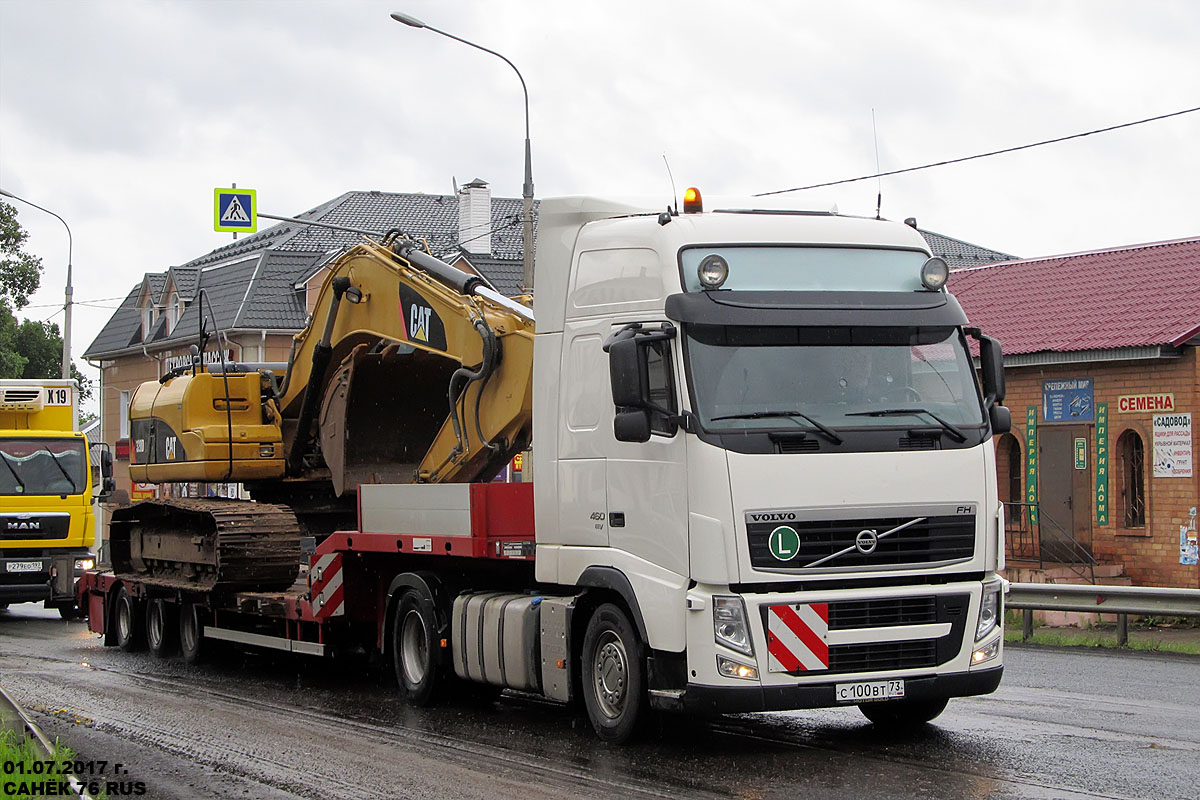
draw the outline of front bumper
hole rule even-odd
[[[855,680],[848,675],[828,683],[782,686],[717,686],[689,684],[683,694],[671,693],[651,694],[651,705],[663,710],[680,710],[703,714],[718,714],[805,709],[853,705],[836,701],[834,684]],[[994,692],[1001,681],[1003,666],[990,669],[961,673],[905,679],[905,699],[917,700],[978,695]]]
[[[57,603],[74,599],[74,582],[83,572],[75,569],[75,560],[92,557],[88,550],[82,549],[48,554],[44,552],[27,555],[9,549],[0,560],[0,603],[15,603],[45,601]],[[39,565],[37,570],[27,570],[27,566],[35,562]]]

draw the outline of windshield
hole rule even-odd
[[[965,341],[955,328],[870,328],[746,327],[691,325],[686,327],[688,364],[697,414],[706,430],[721,432],[827,428],[838,431],[885,427],[950,427],[953,437],[956,426],[980,426],[985,419]]]
[[[85,455],[82,441],[77,439],[0,438],[0,496],[79,494],[85,487]]]

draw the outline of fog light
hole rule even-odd
[[[94,568],[95,564],[94,558],[81,558],[75,560],[74,568],[77,570],[90,570]]]
[[[998,636],[995,640],[973,652],[971,660],[972,666],[977,665],[996,658],[998,654],[1001,640]]]
[[[755,667],[743,664],[723,656],[717,656],[718,672],[725,677],[752,680],[758,680],[758,672]]]

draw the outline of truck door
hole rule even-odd
[[[689,562],[687,527],[688,514],[684,432],[663,414],[651,413],[651,436],[647,442],[617,441],[609,430],[611,444],[606,463],[609,545],[637,556],[680,575],[687,575]],[[650,398],[677,414],[681,395],[679,340],[660,341],[646,351]],[[645,327],[658,327],[663,320],[648,320]]]

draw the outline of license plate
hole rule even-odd
[[[844,683],[835,685],[835,692],[837,701],[843,703],[856,703],[901,698],[905,696],[904,680],[889,680],[874,682]]]
[[[7,572],[11,573],[24,572],[40,572],[42,569],[42,561],[11,561],[7,563]]]

